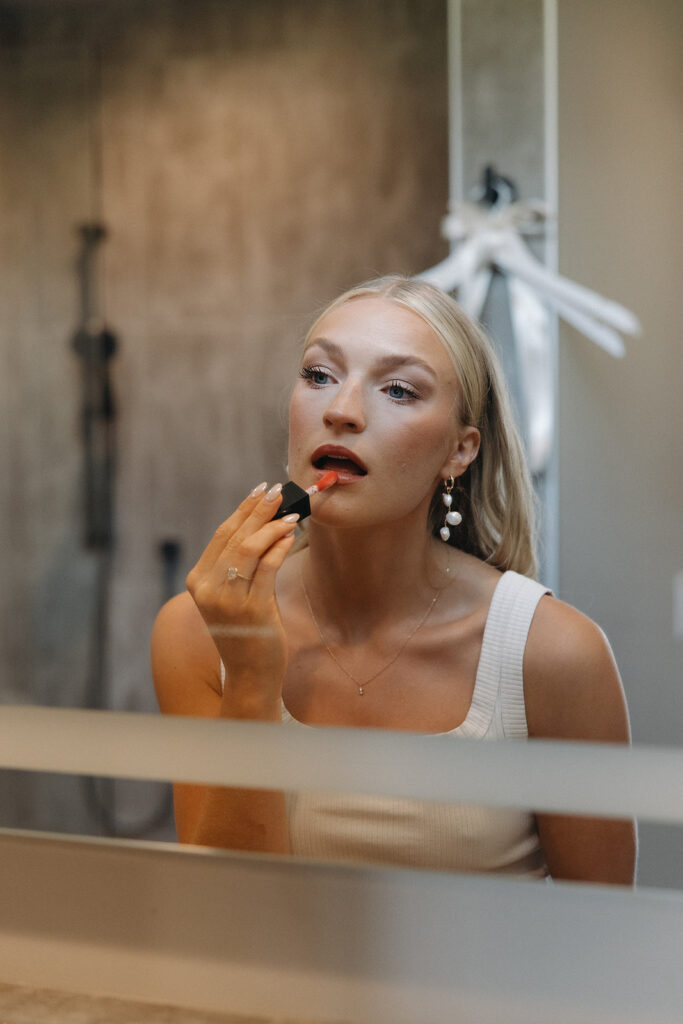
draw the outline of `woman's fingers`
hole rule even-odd
[[[233,538],[226,544],[211,564],[204,568],[202,564],[204,556],[188,576],[188,591],[203,604],[221,606],[228,597],[232,606],[234,599],[239,604],[250,590],[250,585],[259,574],[265,558],[266,575],[272,577],[272,566],[279,568],[294,538],[294,527],[300,516],[295,513],[278,520],[267,522],[254,533],[238,542]],[[279,545],[285,540],[289,541],[282,550]],[[272,559],[269,555],[275,547],[277,552]],[[263,588],[259,586],[259,593],[263,593]]]
[[[228,541],[248,518],[255,508],[260,502],[267,488],[267,482],[259,485],[244,499],[227,520],[220,524],[209,543],[203,552],[193,571],[205,572],[209,570],[216,560]]]
[[[281,504],[281,498],[282,484],[278,483],[259,496],[259,500],[253,501],[248,510],[247,516],[243,518],[232,534],[228,543],[237,545],[249,538],[261,527],[266,523],[270,522]]]
[[[272,518],[281,504],[281,485],[275,485],[253,507],[238,529],[227,540],[223,549],[216,559],[215,566],[221,572],[229,572],[232,566],[245,576],[252,577],[257,570],[260,560],[271,546],[292,530],[299,517],[295,514],[276,520]]]
[[[196,565],[187,577],[187,586],[210,628],[231,620],[272,615],[272,609],[267,611],[274,597],[276,575],[294,541],[294,527],[300,516],[293,514],[272,520],[281,503],[281,484],[268,489],[261,485],[253,491],[218,529]]]
[[[229,542],[238,536],[240,530],[250,519],[256,510],[265,504],[264,508],[255,521],[259,524],[268,521],[276,511],[279,504],[271,497],[267,503],[263,501],[267,491],[267,483],[264,482],[252,490],[229,517],[216,530],[211,540],[203,552],[190,575],[196,574],[203,575],[211,569]],[[276,484],[275,499],[280,495]]]
[[[265,525],[253,535],[239,545],[228,544],[215,563],[209,578],[220,585],[220,590],[229,594],[236,599],[245,596],[244,586],[250,597],[254,594],[253,584],[256,579],[261,577],[261,571],[265,560],[267,575],[272,575],[268,570],[272,563],[270,555],[273,548],[278,548],[282,541],[290,540],[281,558],[275,555],[275,564],[279,567],[293,540],[294,527],[299,515],[292,515]],[[263,586],[259,586],[257,593],[264,594]],[[228,591],[221,585],[227,583]],[[241,582],[241,589],[235,586]]]
[[[253,533],[240,539],[234,538],[228,543],[216,563],[225,566],[239,563],[240,570],[246,572],[247,569],[253,575],[261,560],[272,546],[293,530],[295,525],[300,517],[295,513],[278,520],[266,522]],[[242,570],[243,564],[246,569]]]
[[[269,600],[274,593],[276,575],[295,541],[294,526],[292,525],[289,533],[274,543],[260,560],[251,584],[249,596],[257,602]]]

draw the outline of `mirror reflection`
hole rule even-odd
[[[294,386],[316,401],[340,383],[325,351],[313,366],[299,366],[299,344],[317,313],[347,288],[384,272],[417,275],[448,256],[441,226],[451,192],[446,4],[435,0],[378,4],[259,2],[248,5],[152,2],[136,6],[103,0],[84,4],[0,4],[3,159],[3,351],[6,369],[4,556],[3,702],[154,710],[148,641],[158,610],[183,584],[216,529],[260,480],[314,483],[306,441],[288,458],[287,405],[299,369],[310,374]],[[610,548],[640,514],[643,502],[625,486],[634,477],[627,453],[652,443],[634,432],[631,399],[653,367],[633,342],[619,364],[570,331],[560,352],[559,447],[534,483],[541,507],[540,580],[606,630],[621,668],[637,741],[681,742],[674,692],[681,641],[672,636],[672,580],[680,570],[649,544],[629,544],[630,566]],[[302,722],[342,721],[442,732],[463,723],[470,705],[489,597],[471,601],[452,583],[452,605],[441,588],[447,566],[437,529],[426,579],[403,590],[394,580],[384,600],[392,629],[366,638],[320,591],[327,576],[301,570],[313,548],[290,555],[278,586],[308,580],[311,614],[302,588],[292,606],[293,625],[309,616],[292,659],[320,656],[337,675],[334,707],[321,708],[314,690],[290,693],[289,712]],[[523,198],[548,199],[543,4],[463,4],[461,13],[461,127],[459,163],[463,198],[478,204],[484,167],[496,167]],[[3,824],[172,839],[174,835],[168,787],[6,775],[2,779]],[[435,700],[442,717],[416,715],[404,687],[381,714],[366,678],[408,641],[386,676],[421,674],[421,657],[442,687],[447,676],[427,644],[446,623],[475,620],[455,705]],[[605,252],[583,260],[592,228],[577,216],[591,187],[598,203],[611,190],[591,173],[591,153],[568,149],[564,141],[566,206],[578,219],[559,225],[563,273],[631,306],[622,277],[636,271],[623,266],[606,273]],[[504,369],[522,442],[529,441],[506,282],[495,273],[481,314]],[[640,467],[641,489],[667,497],[653,509],[652,536],[675,537],[670,448],[662,444]],[[383,460],[385,529],[410,494],[390,492],[390,454]],[[559,27],[567,44],[600,27],[565,10]],[[588,100],[564,63],[565,119]],[[627,595],[633,580],[648,580],[647,630]],[[346,670],[369,686],[348,711],[340,694]],[[409,414],[405,374],[395,370],[391,414]],[[643,681],[654,663],[661,681],[657,712]],[[642,301],[636,309],[652,352],[653,315]],[[335,487],[315,500],[329,509],[352,486]],[[528,244],[540,259],[553,239],[544,233]],[[661,358],[672,353],[666,330],[658,335]],[[662,400],[667,386],[653,381],[650,392]],[[359,591],[349,578],[336,595]],[[427,585],[442,595],[432,610]],[[375,658],[362,648],[375,638]]]

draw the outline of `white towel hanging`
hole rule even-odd
[[[489,281],[493,270],[523,280],[538,294],[538,298],[554,308],[556,312],[611,355],[623,356],[625,352],[623,342],[617,332],[636,336],[641,330],[638,319],[625,307],[563,277],[536,260],[523,241],[522,234],[537,233],[539,221],[547,218],[542,202],[513,203],[489,210],[475,204],[457,203],[454,212],[445,218],[442,226],[444,235],[457,246],[445,260],[417,276],[450,292],[458,290],[460,303],[475,317],[480,314],[486,295],[482,299],[483,277],[474,282],[478,275],[486,273]],[[477,298],[463,302],[462,291]]]
[[[529,464],[533,473],[543,473],[550,457],[553,436],[552,365],[548,326],[548,307],[613,357],[621,357],[626,353],[621,334],[636,335],[641,331],[638,319],[624,307],[556,273],[537,260],[524,242],[524,236],[538,234],[548,217],[545,205],[538,201],[509,203],[489,209],[473,203],[456,203],[452,213],[443,220],[442,231],[455,247],[444,261],[416,276],[449,292],[456,292],[460,305],[474,319],[480,319],[494,272],[502,273],[507,279],[511,318],[526,419]]]

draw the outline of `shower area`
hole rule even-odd
[[[449,247],[440,230],[449,201],[449,61],[447,4],[440,0],[325,0],[257,0],[249,4],[171,0],[0,4],[0,281],[2,388],[0,547],[4,586],[0,595],[0,700],[4,703],[146,711],[156,708],[147,654],[150,629],[161,602],[177,590],[214,528],[255,481],[284,476],[286,383],[293,376],[298,342],[312,313],[342,289],[379,272],[418,273],[444,259]],[[478,198],[486,165],[496,166],[522,196],[544,196],[542,0],[507,5],[489,1],[461,4],[463,110],[462,197]],[[0,777],[0,819],[3,826],[146,838],[174,838],[169,793],[164,785],[4,773]],[[482,317],[493,330],[513,378],[504,286],[496,279]]]

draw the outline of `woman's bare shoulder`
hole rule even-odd
[[[442,587],[446,583],[444,598],[439,599],[444,615],[460,618],[470,614],[487,614],[494,592],[501,578],[501,572],[475,556],[468,554],[457,549],[450,549],[445,552],[437,548],[438,586]]]
[[[221,690],[219,656],[206,625],[189,593],[185,592],[170,599],[159,611],[152,631],[151,644],[152,667],[157,698],[162,711],[179,714],[206,714],[205,699],[220,698]]]
[[[574,607],[547,594],[540,601],[530,628],[524,659],[524,688],[529,734],[533,736],[601,741],[627,741],[629,737],[628,717],[622,684],[612,650],[604,633],[598,625]]]

